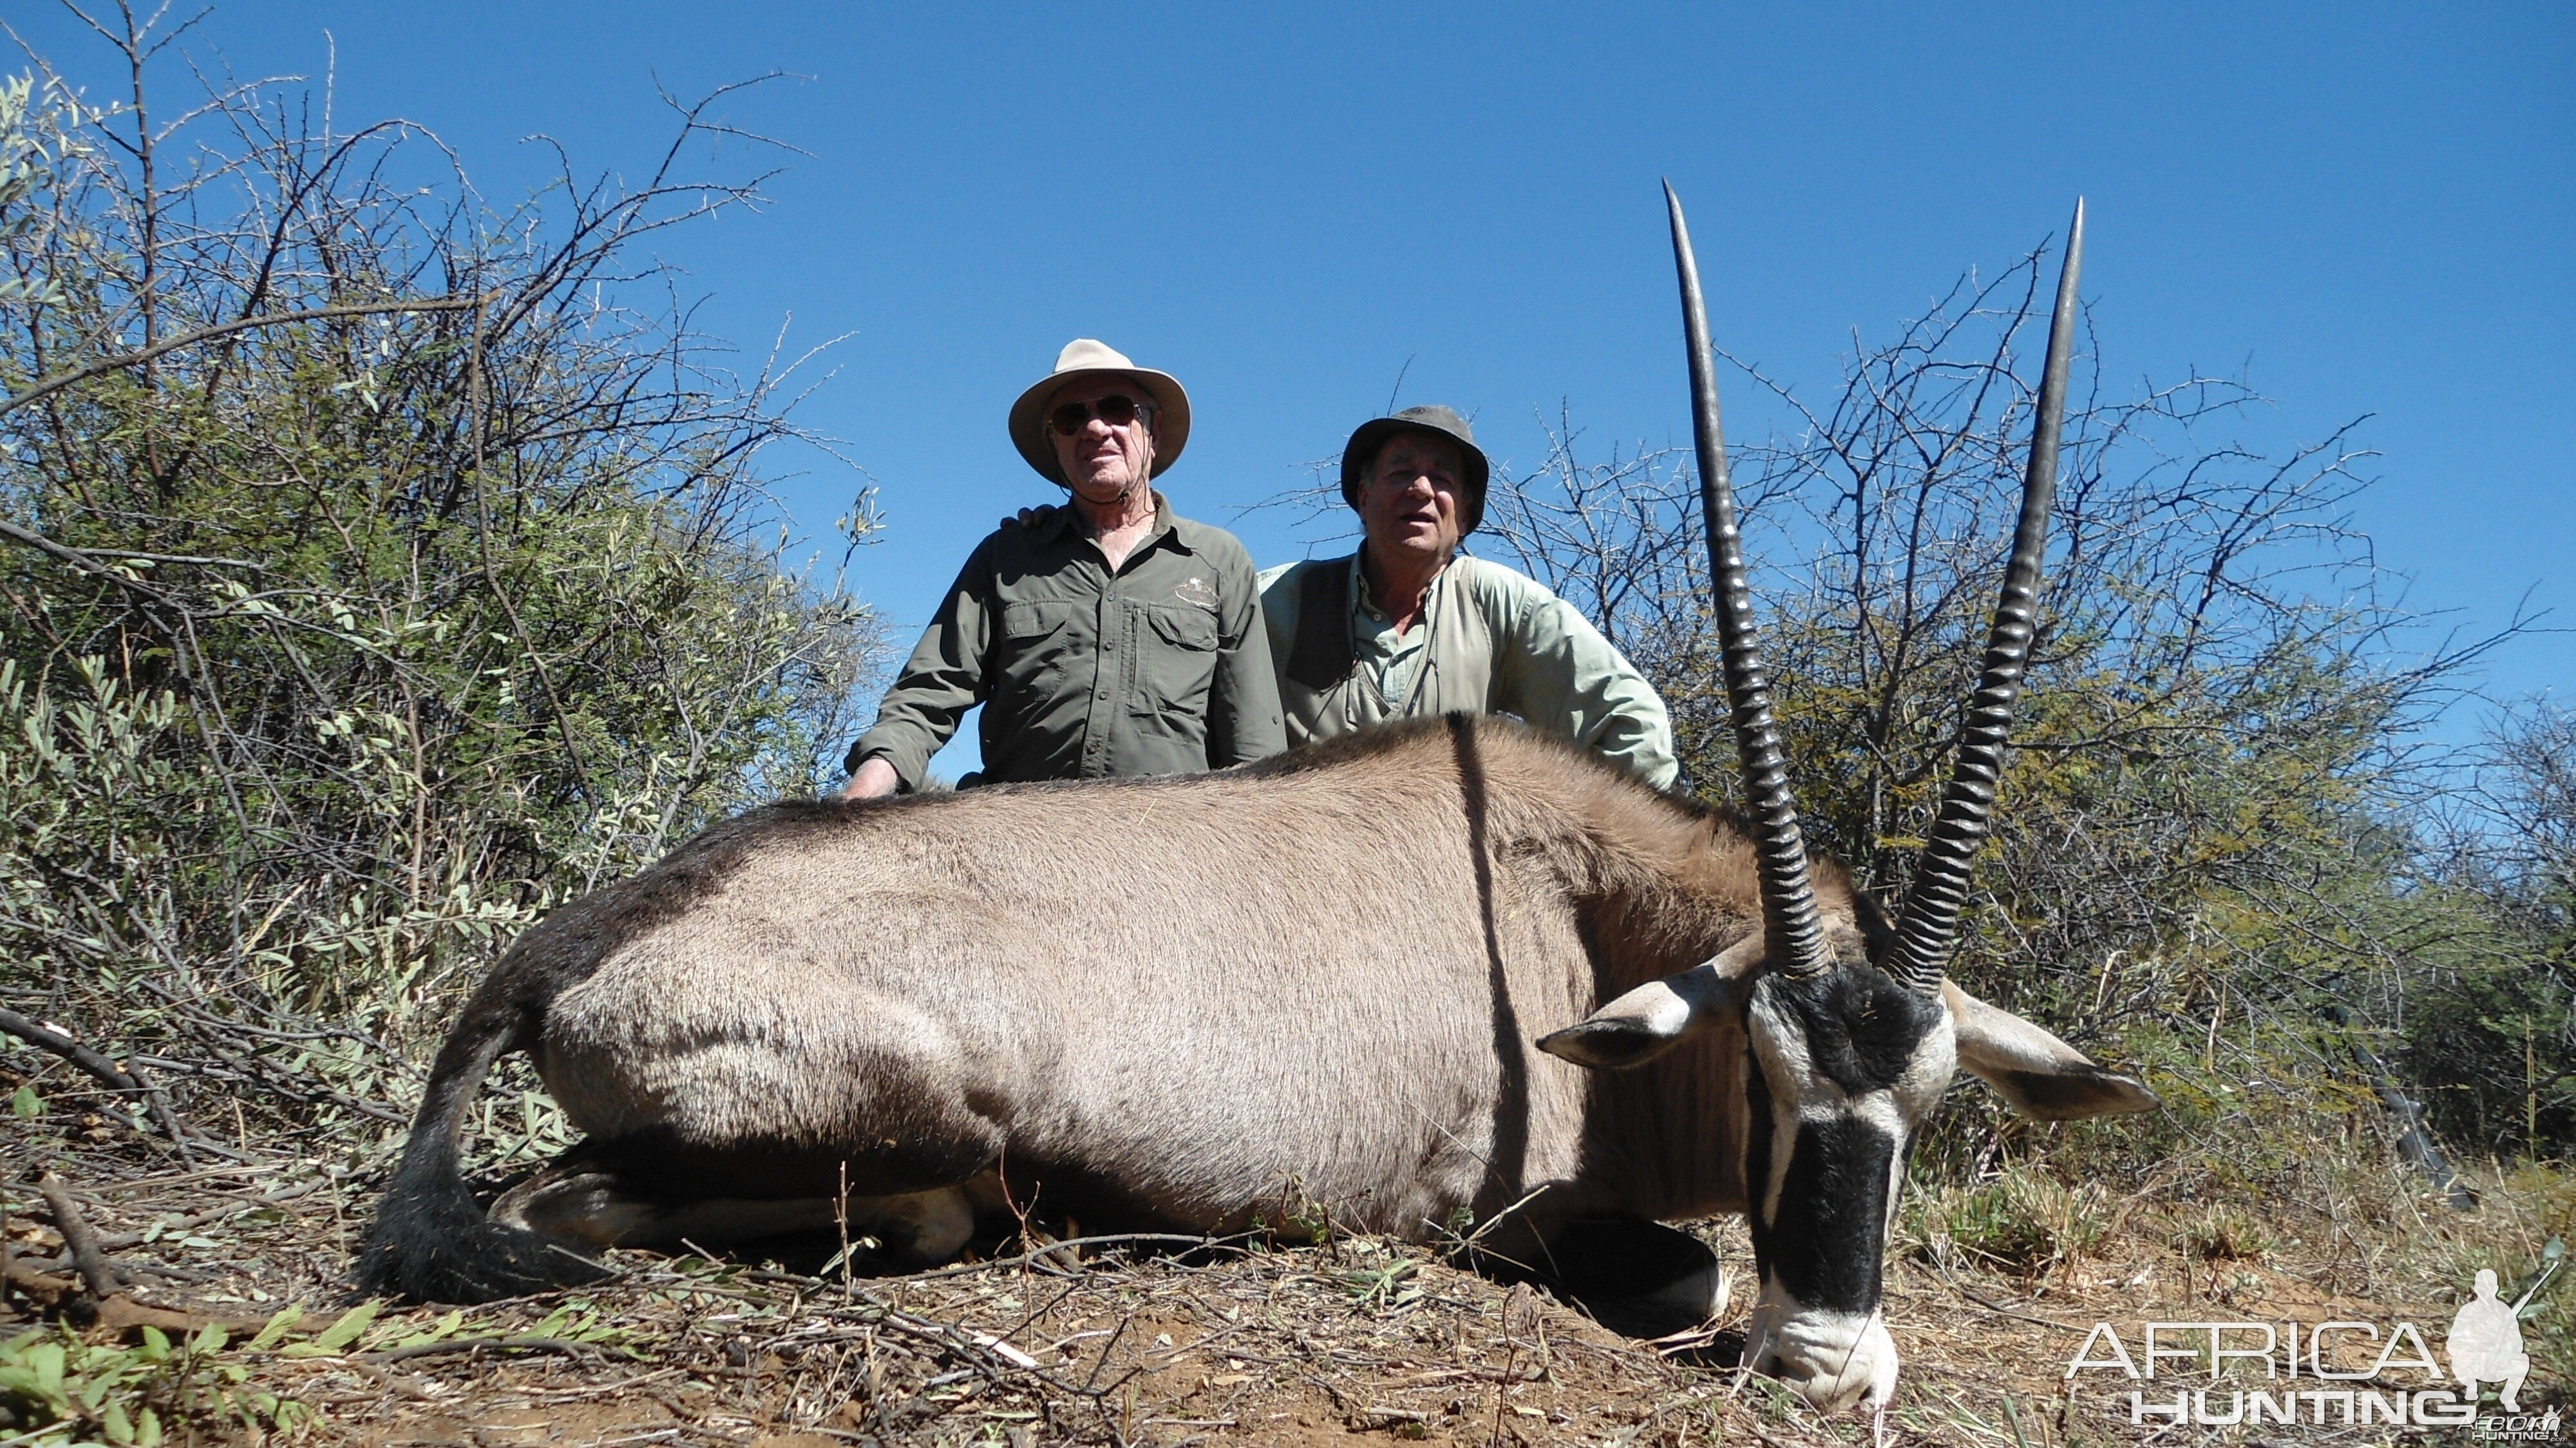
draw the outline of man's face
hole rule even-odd
[[[1047,405],[1048,433],[1062,471],[1079,497],[1104,505],[1147,486],[1155,450],[1150,399],[1133,381],[1112,376],[1078,379],[1058,390]],[[1112,423],[1099,415],[1104,411],[1129,414],[1128,422]],[[1121,409],[1114,401],[1104,410],[1103,399],[1125,399],[1130,406]],[[1069,410],[1078,407],[1086,413],[1077,420]]]
[[[1406,559],[1445,562],[1454,552],[1463,535],[1459,508],[1463,487],[1463,454],[1455,442],[1407,431],[1386,442],[1373,461],[1360,499],[1364,534],[1375,552],[1390,562]]]

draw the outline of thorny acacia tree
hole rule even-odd
[[[134,85],[117,103],[96,107],[44,69],[0,91],[0,1005],[98,1037],[174,1092],[193,1077],[322,1122],[347,1109],[387,1118],[383,1073],[488,950],[565,894],[629,870],[700,824],[756,799],[807,791],[879,637],[863,607],[790,571],[761,523],[763,448],[791,435],[777,359],[746,379],[724,372],[638,241],[662,228],[756,200],[758,181],[694,180],[688,168],[734,134],[705,103],[674,107],[673,141],[640,185],[574,180],[496,215],[429,135],[398,121],[341,134],[287,86],[226,84],[169,120],[142,81],[166,35],[126,10],[97,23]]]
[[[2070,398],[2040,630],[1994,837],[1978,863],[1978,903],[1954,970],[1970,984],[2029,998],[2083,1035],[2124,1037],[2132,1055],[2186,1054],[2208,1084],[2201,1104],[2232,1111],[2263,1091],[2307,1094],[2351,1069],[2346,1043],[2317,1013],[2340,1002],[2397,1031],[2439,933],[2404,928],[2423,855],[2408,827],[2425,779],[2408,750],[2412,727],[2459,692],[2462,667],[2494,639],[2407,655],[2412,616],[2377,595],[2368,546],[2343,516],[2362,479],[2354,424],[2279,457],[2218,437],[2256,397],[2243,382],[2201,377],[2116,398],[2103,388],[2095,340]],[[2009,541],[2046,321],[2044,246],[1994,277],[1967,277],[1886,343],[1855,344],[1838,390],[1821,406],[1753,371],[1754,387],[1791,420],[1786,433],[1735,452],[1736,486],[1764,573],[1757,606],[1808,837],[1891,903],[1905,888],[1971,697]],[[1494,479],[1485,544],[1583,608],[1653,678],[1673,709],[1688,787],[1732,799],[1734,765],[1697,541],[1696,484],[1685,454],[1644,451],[1585,462],[1573,422],[1560,416],[1537,468]]]

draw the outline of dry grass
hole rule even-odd
[[[618,1254],[624,1275],[600,1289],[450,1312],[403,1308],[349,1323],[348,1255],[370,1207],[378,1163],[337,1164],[247,1143],[256,1161],[187,1170],[115,1120],[77,1111],[71,1081],[53,1076],[46,1114],[18,1122],[7,1189],[16,1281],[0,1340],[43,1330],[127,1354],[129,1415],[153,1405],[167,1441],[497,1445],[506,1443],[1313,1444],[1384,1438],[1458,1444],[1676,1444],[1753,1439],[1774,1446],[1885,1441],[2012,1448],[2217,1437],[2236,1430],[2133,1428],[2109,1378],[2088,1374],[2071,1397],[2062,1370],[2094,1321],[2197,1320],[2415,1320],[2436,1344],[2470,1272],[2491,1264],[2510,1281],[2576,1221],[2576,1179],[2552,1169],[2482,1177],[2486,1206],[2465,1216],[2422,1200],[2397,1172],[2349,1168],[2328,1200],[2191,1203],[2060,1183],[2027,1161],[1980,1185],[1917,1187],[1891,1257],[1887,1311],[1906,1371],[1886,1420],[1820,1415],[1775,1385],[1734,1370],[1748,1288],[1730,1315],[1693,1340],[1661,1345],[1626,1339],[1548,1295],[1459,1272],[1420,1247],[1351,1238],[1291,1249],[1244,1242],[1178,1256],[1023,1254],[985,1243],[986,1261],[914,1277],[841,1277],[827,1242],[777,1261]],[[50,1163],[131,1285],[84,1334],[63,1324],[85,1314],[57,1228],[20,1176]],[[2556,1400],[2568,1386],[2564,1310],[2530,1324],[2536,1395]],[[143,1305],[179,1347],[170,1364],[135,1365]],[[1740,1224],[1708,1228],[1744,1283],[1751,1271]],[[188,1360],[189,1328],[230,1323],[225,1341]],[[2301,1438],[2371,1441],[2383,1430],[2301,1427]],[[301,1306],[302,1320],[253,1339],[283,1309]]]

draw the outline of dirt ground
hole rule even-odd
[[[2331,1271],[2294,1276],[2249,1263],[2108,1250],[2032,1281],[1901,1258],[1891,1263],[1886,1312],[1905,1370],[1885,1417],[1819,1414],[1775,1384],[1735,1369],[1752,1270],[1740,1224],[1705,1225],[1736,1272],[1735,1306],[1714,1324],[1663,1342],[1628,1339],[1547,1293],[1455,1270],[1423,1247],[1354,1238],[1288,1248],[1244,1242],[1177,1255],[1132,1255],[1129,1244],[1096,1241],[1033,1254],[987,1243],[987,1259],[905,1277],[842,1275],[826,1242],[777,1259],[617,1253],[621,1276],[598,1288],[454,1311],[355,1304],[345,1275],[370,1194],[336,1169],[289,1155],[184,1171],[146,1165],[114,1143],[47,1155],[122,1288],[102,1304],[86,1291],[53,1214],[13,1164],[7,1178],[11,1286],[0,1341],[59,1335],[132,1360],[153,1328],[178,1354],[123,1392],[156,1412],[165,1441],[433,1445],[724,1443],[767,1444],[1357,1444],[1381,1439],[1446,1444],[1912,1443],[2050,1448],[2109,1442],[2390,1441],[2388,1427],[2205,1428],[2133,1423],[2116,1373],[2065,1374],[2095,1321],[2112,1321],[2135,1352],[2142,1321],[2417,1321],[2438,1345],[2450,1305],[2372,1301]],[[0,1427],[0,1448],[64,1440],[20,1425]]]

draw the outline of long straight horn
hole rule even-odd
[[[1955,768],[1900,916],[1892,973],[1922,994],[1938,994],[1965,900],[1972,860],[1987,835],[2004,755],[2034,635],[2034,616],[2053,498],[2083,249],[2084,207],[2080,197],[2071,221],[2054,308],[2025,479],[2024,495],[2003,590],[1991,631],[1980,682],[1965,723]]]
[[[1665,185],[1685,322],[1693,398],[1697,459],[1721,641],[1723,664],[1748,811],[1752,814],[1769,958],[1775,968],[1793,975],[1816,974],[1829,964],[1807,863],[1806,853],[1772,711],[1768,681],[1751,623],[1749,590],[1727,468],[1709,331],[1694,255],[1679,201],[1668,181]]]

